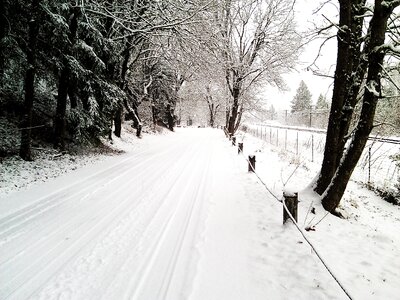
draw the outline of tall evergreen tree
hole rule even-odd
[[[35,80],[37,69],[37,63],[36,59],[37,55],[37,44],[39,31],[40,17],[40,0],[32,0],[30,8],[31,15],[29,20],[26,50],[27,60],[28,67],[26,71],[24,84],[25,90],[24,106],[21,121],[21,134],[20,157],[25,160],[29,161],[33,159],[31,151],[31,138],[32,116],[35,92]]]
[[[304,81],[302,80],[299,85],[299,86],[296,91],[296,93],[292,101],[291,102],[291,112],[297,112],[311,109],[311,101],[312,95]]]
[[[317,100],[315,107],[315,109],[327,109],[329,108],[329,104],[326,99],[326,97],[325,97],[321,94],[320,94]]]

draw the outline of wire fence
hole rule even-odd
[[[281,200],[279,196],[274,193],[271,189],[259,175],[256,171],[252,163],[243,153],[242,149],[239,148],[239,152],[248,163],[249,167],[249,171],[251,170],[256,176],[261,184],[264,186],[267,191],[277,202],[282,204],[285,211],[295,226],[296,229],[298,230],[302,237],[311,248],[313,250],[312,253],[314,253],[327,271],[340,288],[350,300],[353,299],[349,292],[345,287],[339,278],[333,273],[332,269],[321,255],[312,242],[309,240],[304,231],[300,226],[291,212],[288,208],[284,200]],[[224,130],[226,136],[229,137],[231,136]],[[236,142],[236,137],[233,144],[234,146]],[[254,132],[257,133],[257,131]]]
[[[287,126],[304,126],[316,128],[326,128],[328,124],[329,114],[329,109],[312,109],[308,110],[293,112],[288,111],[290,110],[281,110],[276,112],[271,116],[269,116],[269,120],[275,120],[281,124],[285,124]]]
[[[400,138],[389,138],[371,137],[368,142],[353,174],[351,179],[365,184],[372,188],[378,189],[382,191],[394,191],[398,188],[400,177],[400,169],[394,157],[400,153]],[[272,125],[255,125],[249,127],[250,133],[255,136],[286,152],[296,155],[301,161],[306,160],[319,164],[322,163],[325,145],[326,131],[322,129]]]

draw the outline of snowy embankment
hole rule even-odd
[[[346,299],[346,296],[319,261],[292,224],[282,225],[282,206],[265,189],[253,174],[247,172],[247,162],[218,130],[187,128],[165,136],[153,136],[137,141],[126,154],[105,158],[58,178],[0,198],[0,299],[267,299]],[[400,266],[400,238],[396,231],[400,224],[400,209],[351,183],[342,206],[349,216],[346,221],[325,214],[314,195],[306,191],[300,192],[299,223],[302,227],[314,226],[315,231],[305,232],[354,299],[396,299],[400,293],[398,273]],[[256,170],[274,194],[281,195],[284,181],[293,190],[301,190],[310,182],[316,171],[305,164],[297,165],[296,159],[284,156],[270,150],[267,144],[255,138],[244,136],[244,154],[255,153],[257,157]],[[314,206],[316,214],[306,212]]]

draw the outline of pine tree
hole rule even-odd
[[[296,94],[291,102],[291,113],[300,111],[309,110],[311,107],[311,100],[312,96],[307,86],[304,81],[301,81],[299,86],[297,89]]]
[[[318,109],[327,109],[329,108],[329,104],[326,99],[322,94],[320,94],[317,101],[315,108]]]

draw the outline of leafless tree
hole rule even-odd
[[[219,50],[222,58],[226,82],[231,96],[229,103],[226,124],[228,132],[232,134],[238,129],[243,112],[244,98],[245,93],[257,84],[261,82],[283,88],[281,74],[290,70],[294,67],[300,49],[301,39],[296,30],[293,7],[295,1],[287,0],[282,1],[274,0],[225,0],[219,2],[219,9],[215,16],[215,21],[219,27]]]
[[[374,118],[378,100],[385,96],[382,93],[382,79],[385,72],[384,63],[385,56],[390,53],[398,55],[399,51],[397,39],[393,39],[392,29],[393,19],[397,19],[394,9],[400,5],[400,1],[395,0],[389,1],[375,0],[373,7],[368,7],[365,0],[340,0],[340,17],[339,24],[334,26],[338,29],[338,52],[333,95],[323,162],[320,174],[317,179],[315,189],[322,197],[322,203],[325,209],[333,213],[339,204],[351,175],[361,155],[370,134],[374,126]],[[360,111],[357,119],[354,113],[356,105],[360,98]],[[368,25],[367,30],[363,31],[363,18],[368,18]]]

